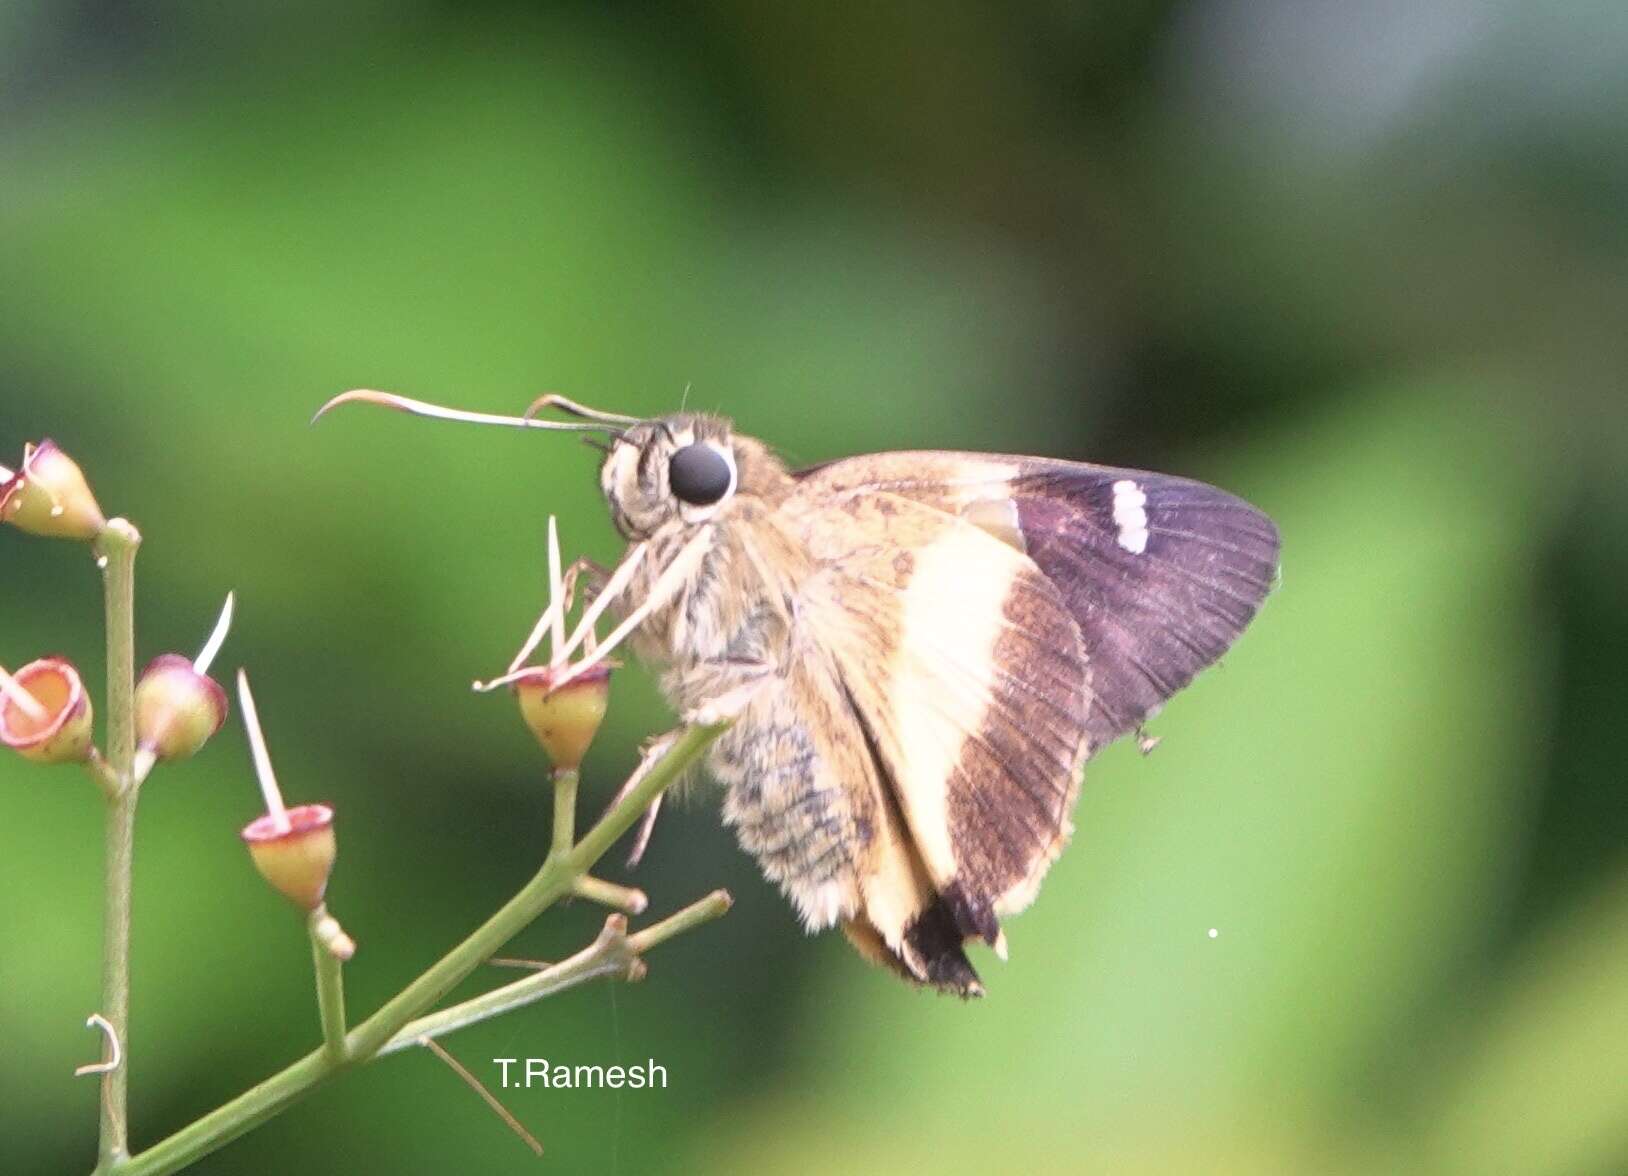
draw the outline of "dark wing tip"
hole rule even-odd
[[[1139,471],[1050,466],[1013,484],[1020,525],[1031,558],[1058,587],[1079,626],[1092,667],[1092,712],[1088,724],[1093,748],[1133,730],[1163,702],[1221,657],[1249,624],[1279,577],[1280,532],[1268,516],[1240,498],[1201,482]]]

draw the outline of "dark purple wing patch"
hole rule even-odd
[[[1163,702],[1224,653],[1252,619],[1275,580],[1279,547],[1278,530],[1267,516],[1241,500],[1206,484],[1157,474],[1073,464],[1038,463],[1008,484],[1029,556],[1059,589],[1085,640],[1093,701],[1086,727],[1092,750],[1136,728]]]
[[[1276,579],[1280,537],[1270,518],[1247,503],[1207,484],[1163,475],[1046,458],[928,451],[879,454],[834,461],[794,475],[823,494],[894,492],[952,513],[969,513],[988,503],[1010,503],[1017,513],[1013,520],[983,515],[975,520],[997,532],[1014,521],[1026,552],[1058,590],[1084,638],[1092,700],[1085,728],[1090,751],[1132,730],[1230,647],[1253,617]]]

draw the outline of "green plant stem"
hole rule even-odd
[[[104,909],[101,1014],[109,1023],[122,1048],[122,1064],[102,1077],[98,1172],[107,1172],[126,1158],[127,1150],[127,1102],[130,1044],[128,1031],[130,942],[134,825],[138,791],[131,780],[135,747],[134,688],[134,561],[142,538],[134,526],[122,519],[113,519],[97,542],[97,553],[103,562],[108,685],[106,695],[109,754],[105,768],[108,777],[104,851]]]
[[[571,848],[567,858],[574,875],[587,874],[614,842],[624,834],[656,799],[699,759],[701,755],[731,724],[724,722],[710,725],[687,727],[645,776]]]
[[[115,771],[97,748],[92,747],[90,755],[84,766],[86,771],[101,790],[106,800],[112,802],[121,790],[121,784]]]
[[[576,896],[623,912],[630,915],[642,914],[648,907],[648,897],[642,890],[611,883],[590,875],[582,875],[573,882],[573,892]]]
[[[553,776],[554,802],[554,816],[550,857],[562,856],[569,851],[575,840],[575,809],[579,778],[579,768],[555,769]]]
[[[388,1055],[536,1002],[544,998],[604,975],[629,975],[630,969],[643,953],[677,935],[722,916],[734,901],[726,890],[717,890],[664,920],[629,936],[618,916],[612,916],[594,943],[566,960],[541,968],[531,975],[409,1023],[387,1041],[376,1056]]]
[[[586,873],[657,797],[686,771],[727,726],[723,724],[687,729],[642,780],[565,854],[551,854],[531,881],[473,933],[346,1036],[347,1059],[337,1062],[324,1046],[117,1167],[122,1176],[166,1176],[203,1157],[281,1112],[337,1072],[373,1059],[401,1030],[446,994],[553,903],[570,891],[574,878]]]
[[[346,1059],[346,1017],[344,1003],[342,962],[319,937],[319,926],[328,916],[325,906],[319,905],[308,917],[308,929],[311,941],[319,1014],[327,1057],[332,1063],[343,1063]]]
[[[628,946],[636,956],[641,956],[650,949],[677,936],[722,916],[733,906],[733,898],[726,889],[718,889],[665,919],[628,936]]]

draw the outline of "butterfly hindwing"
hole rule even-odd
[[[813,643],[833,657],[857,734],[875,763],[875,775],[899,813],[932,888],[912,904],[866,901],[850,939],[877,938],[917,978],[962,993],[976,991],[976,977],[961,948],[965,938],[999,942],[999,916],[1027,906],[1043,873],[1065,844],[1085,746],[1086,668],[1080,635],[1058,590],[1027,556],[963,518],[902,496],[870,491],[812,499],[804,516],[814,574],[799,595],[800,620]]]

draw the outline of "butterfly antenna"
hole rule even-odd
[[[530,415],[519,417],[455,409],[391,393],[367,389],[355,389],[335,397],[322,406],[312,418],[312,424],[340,404],[355,402],[370,403],[408,414],[456,422],[570,432],[595,432],[619,436],[621,430],[598,418],[577,422],[548,421],[532,419]],[[631,418],[619,418],[631,423],[638,423]]]
[[[553,408],[579,418],[604,424],[629,427],[642,423],[640,418],[590,408],[557,393],[549,392],[537,397],[524,413],[524,419],[531,420],[544,408]]]

